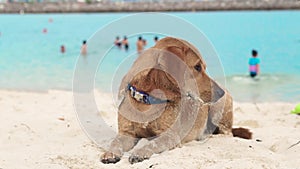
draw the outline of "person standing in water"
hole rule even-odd
[[[120,50],[121,48],[122,42],[120,40],[119,36],[117,36],[114,42],[115,46],[117,46]]]
[[[128,51],[129,47],[129,45],[128,40],[126,36],[124,36],[124,38],[122,42],[122,43],[124,46],[125,51]]]
[[[146,46],[147,46],[147,40],[145,39],[141,40],[143,41],[143,45]]]
[[[252,56],[253,57],[249,58],[248,64],[249,62],[249,67],[250,77],[254,78],[254,77],[258,75],[260,70],[260,65],[259,67],[260,59],[256,56],[258,56],[258,52],[256,50],[252,50]]]
[[[87,47],[86,40],[84,40],[82,45],[81,48],[81,55],[84,55],[84,57],[87,53]]]
[[[154,37],[154,41],[156,44],[159,39],[158,36],[156,36]]]
[[[60,50],[61,53],[64,54],[66,50],[64,45],[61,45]]]
[[[137,48],[137,52],[140,54],[144,49],[144,42],[141,36],[140,37],[139,35],[138,40],[136,44]]]

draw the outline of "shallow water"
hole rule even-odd
[[[283,102],[291,101],[295,102],[299,101],[299,95],[300,91],[299,84],[299,79],[295,76],[291,75],[277,74],[263,74],[255,78],[254,79],[245,74],[246,75],[236,75],[227,77],[227,87],[229,91],[233,93],[234,99],[240,101],[248,101],[250,100],[254,102],[284,101]]]
[[[226,79],[226,88],[233,93],[234,99],[240,101],[287,101],[296,102],[300,100],[300,74],[300,25],[298,21],[300,17],[300,11],[271,11],[241,12],[207,12],[185,13],[168,13],[181,18],[191,23],[204,33],[214,46],[223,66]],[[71,90],[73,73],[79,53],[82,40],[88,39],[99,29],[114,20],[128,15],[128,13],[108,13],[104,14],[50,14],[0,15],[0,88],[3,89],[43,91],[53,89]],[[129,37],[130,49],[128,53],[112,46],[114,39],[108,42],[100,40],[99,48],[112,48],[104,59],[95,79],[95,88],[106,91],[111,89],[110,80],[119,64],[130,54],[135,52],[135,44],[137,36]],[[248,67],[247,62],[252,49],[257,49],[261,60],[261,75],[257,79],[252,79],[247,76]],[[142,35],[148,40],[148,47],[153,45],[153,34]],[[60,45],[66,46],[66,54],[60,54]],[[86,60],[87,64],[92,61],[92,50]],[[44,28],[48,29],[46,34],[42,32]],[[49,22],[49,18],[53,18],[53,22]],[[128,63],[134,61],[133,56]],[[121,73],[126,73],[126,68]],[[114,36],[119,35],[116,31]],[[217,79],[221,77],[213,77]]]

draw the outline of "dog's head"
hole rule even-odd
[[[123,79],[120,88],[121,93],[128,97],[128,102],[139,111],[147,111],[152,104],[171,104],[175,105],[179,103],[182,97],[189,95],[193,98],[197,98],[204,102],[212,102],[225,93],[219,89],[218,85],[212,81],[206,73],[206,64],[199,51],[191,44],[183,40],[170,37],[166,37],[157,42],[155,46],[143,52],[137,59],[128,73]]]

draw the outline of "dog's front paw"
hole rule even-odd
[[[137,155],[131,155],[129,158],[129,162],[132,164],[136,163],[141,162],[146,159],[149,159],[149,157],[144,157]]]
[[[139,150],[134,152],[129,158],[129,162],[132,164],[144,161],[145,160],[150,158],[150,157],[153,153],[153,152],[146,149],[139,149]]]
[[[101,162],[105,164],[114,163],[118,163],[116,162],[120,161],[120,159],[121,157],[117,155],[113,154],[115,153],[109,152],[105,152],[101,157]]]

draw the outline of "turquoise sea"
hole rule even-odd
[[[226,80],[226,87],[233,95],[235,101],[261,101],[266,102],[273,101],[300,102],[300,11],[240,11],[238,12],[192,12],[166,13],[183,19],[193,24],[208,38],[218,54],[223,67]],[[12,14],[0,14],[0,89],[42,91],[54,89],[65,90],[72,90],[73,74],[80,51],[82,41],[91,39],[96,32],[113,21],[133,13],[98,13],[96,14],[26,14],[22,15]],[[129,53],[112,46],[114,39],[110,41],[100,41],[98,48],[111,48],[106,59],[104,66],[106,71],[97,71],[95,83],[96,90],[108,89],[111,84],[110,78],[114,73],[117,66],[131,53],[136,51],[135,44],[137,36],[129,36],[130,48]],[[258,50],[261,61],[261,75],[255,80],[248,77],[248,59],[251,55],[252,48]],[[148,47],[152,46],[154,34],[149,33],[142,36],[148,40]],[[66,50],[64,54],[60,53],[60,45],[65,45]],[[111,32],[116,36],[124,37],[117,32]],[[47,29],[47,33],[43,33],[43,29]],[[87,62],[91,56],[87,55]],[[139,23],[133,26],[139,27]]]

